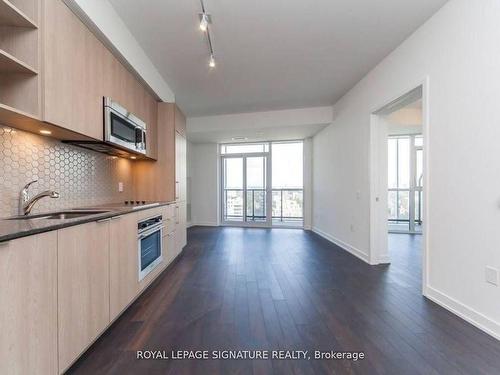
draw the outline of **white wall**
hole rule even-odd
[[[190,143],[188,152],[190,161],[188,174],[190,175],[191,189],[191,225],[218,225],[219,212],[218,181],[218,144],[196,144]]]
[[[427,140],[429,180],[425,182],[429,198],[428,245],[428,285],[424,285],[425,294],[500,339],[500,288],[485,282],[485,266],[500,268],[500,183],[499,165],[500,113],[497,109],[500,101],[500,49],[498,45],[500,30],[498,19],[500,4],[499,0],[451,0],[425,24],[367,75],[334,106],[334,122],[314,138],[313,200],[314,204],[313,227],[324,235],[345,244],[347,248],[366,260],[369,256],[369,159],[370,113],[416,86],[428,75],[429,81],[429,136]]]

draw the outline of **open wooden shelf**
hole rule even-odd
[[[11,26],[31,28],[38,28],[37,24],[26,15],[9,1],[7,0],[0,0],[0,26]]]
[[[36,75],[38,74],[37,70],[3,50],[0,48],[0,73],[24,73]]]

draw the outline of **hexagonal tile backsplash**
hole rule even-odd
[[[9,128],[0,125],[0,218],[18,214],[19,195],[20,191],[27,182],[37,179],[39,181],[30,187],[30,193],[34,195],[44,190],[54,190],[60,193],[60,198],[56,199],[44,198],[37,203],[32,212],[43,212],[66,208],[72,208],[117,202],[130,199],[132,195],[131,161],[125,159],[117,158],[62,143],[56,140]],[[124,193],[118,193],[118,182],[124,182]]]

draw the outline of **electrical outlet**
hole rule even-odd
[[[485,277],[486,281],[487,282],[493,285],[498,286],[499,281],[498,278],[498,270],[492,267],[486,267],[485,273]]]
[[[358,190],[356,193],[356,199],[359,200],[360,200],[361,196],[361,192]]]
[[[118,192],[123,192],[124,188],[123,187],[123,182],[119,182],[118,185]]]
[[[355,227],[354,224],[351,224],[350,227],[350,231],[353,232],[355,231]]]

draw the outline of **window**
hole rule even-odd
[[[257,153],[262,153],[269,152],[269,143],[259,143],[251,144],[244,143],[240,144],[225,144],[221,145],[221,155],[232,154],[236,154]]]
[[[260,225],[286,225],[301,226],[303,218],[303,141],[294,141],[292,142],[271,142],[232,144],[222,144],[220,147],[222,166],[222,221],[228,224],[238,222],[245,224]],[[270,183],[269,178],[272,182],[272,187]]]
[[[415,233],[421,231],[422,217],[423,168],[423,137],[420,135],[405,135],[403,136],[391,136],[388,140],[388,212],[389,228],[391,232],[399,231]]]

